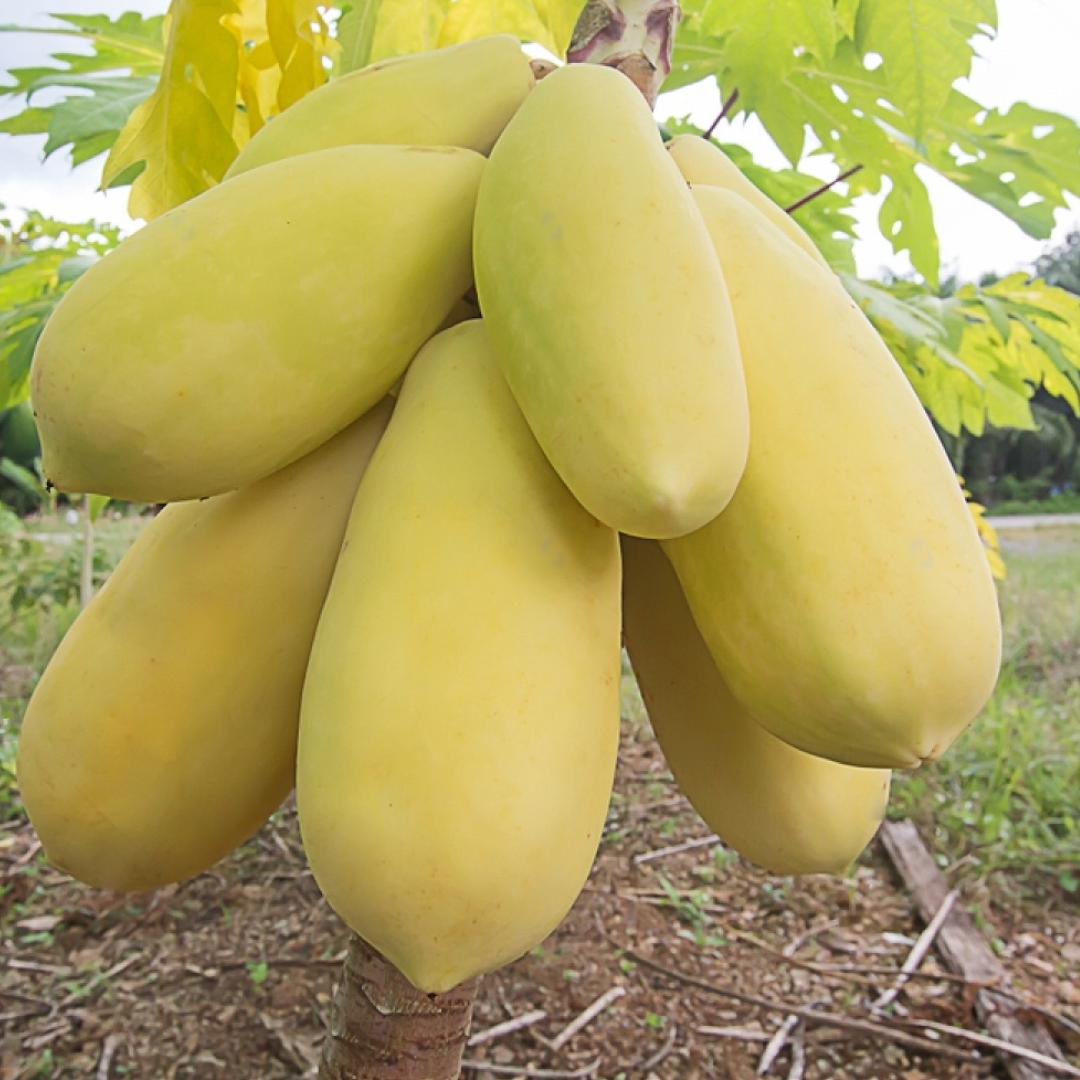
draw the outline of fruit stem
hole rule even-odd
[[[720,112],[709,127],[702,135],[706,139],[711,138],[716,128],[720,123],[729,113],[737,101],[740,93],[736,87],[725,100],[722,105]]]
[[[335,995],[329,1031],[323,1045],[318,1080],[456,1080],[467,1039],[479,979],[473,979],[445,993],[429,995],[413,987],[390,962],[354,934],[350,938],[340,984]]]
[[[854,175],[864,167],[862,164],[856,164],[843,172],[833,179],[821,185],[788,206],[784,207],[785,211],[790,214],[828,191],[833,187]]]
[[[675,33],[681,14],[677,0],[587,0],[574,29],[567,54],[567,63],[595,63],[613,67],[627,75],[643,94],[651,110],[655,105],[661,84],[670,72]]]

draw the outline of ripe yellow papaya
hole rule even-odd
[[[17,763],[19,790],[48,857],[66,872],[92,886],[124,891],[149,889],[205,871],[257,829],[293,786],[301,690],[310,648],[360,476],[390,416],[388,399],[320,448],[286,469],[236,493],[168,506],[149,524],[62,640],[31,699],[22,726]]]
[[[537,440],[568,487],[595,517],[626,534],[668,538],[695,529],[719,513],[730,499],[745,463],[748,441],[747,403],[736,335],[720,267],[688,188],[664,147],[645,99],[627,78],[610,67],[574,63],[553,71],[537,84],[492,151],[477,201],[474,260],[480,306],[505,376]]]
[[[716,144],[701,136],[681,135],[670,139],[666,146],[684,178],[690,184],[722,187],[743,197],[762,213],[790,239],[825,267],[829,268],[826,260],[809,236],[793,218],[752,183]]]
[[[508,33],[495,35],[376,63],[323,84],[266,124],[242,149],[228,169],[226,179],[256,167],[294,155],[346,144],[390,144],[456,146],[487,153],[535,83],[529,60],[516,38]]]
[[[409,367],[390,426],[361,485],[313,647],[302,699],[297,785],[301,835],[316,881],[341,918],[425,992],[440,992],[524,954],[557,927],[585,883],[601,836],[614,773],[619,729],[620,633],[620,564],[616,534],[584,511],[558,478],[534,441],[494,361],[481,320],[449,328],[426,345]]]
[[[466,149],[395,146],[347,146],[313,152],[268,165],[214,188],[147,224],[83,275],[60,302],[42,333],[32,364],[31,393],[43,444],[43,472],[60,491],[88,491],[136,501],[169,502],[217,494],[250,484],[308,453],[370,408],[384,395],[471,283],[471,234],[476,192],[486,158]]]
[[[851,767],[799,751],[763,729],[731,694],[702,639],[672,567],[658,542],[622,537],[624,641],[655,735],[680,789],[709,827],[732,849],[768,871],[779,874],[842,873],[869,843],[885,815],[891,774],[886,770]]]
[[[753,419],[749,461],[738,491],[724,513],[699,531],[664,543],[701,632],[727,685],[754,717],[776,735],[802,750],[854,765],[909,768],[938,756],[981,709],[995,684],[1000,658],[1000,621],[995,588],[976,528],[946,454],[913,390],[886,346],[836,277],[806,255],[745,199],[721,188],[694,189],[722,262],[734,305]]]

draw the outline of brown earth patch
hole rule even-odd
[[[975,1030],[971,989],[945,972],[932,952],[887,1013],[872,1016],[870,1005],[893,981],[922,927],[881,846],[874,844],[847,878],[770,876],[711,843],[670,851],[709,834],[674,786],[656,745],[626,731],[606,837],[589,884],[560,928],[533,953],[483,980],[474,1017],[473,1038],[514,1017],[543,1010],[544,1019],[468,1048],[466,1077],[493,1080],[503,1076],[594,1077],[598,1080],[750,1080],[791,1008],[812,1008],[890,1026],[892,1040],[805,1020],[797,1024],[765,1075],[810,1080],[968,1080],[1007,1076],[994,1052],[952,1041],[966,1059],[898,1045],[905,1020],[934,1020]],[[47,866],[25,820],[0,828],[0,1076],[5,1080],[75,1077],[159,1080],[272,1080],[313,1077],[348,934],[322,899],[304,863],[293,809],[288,805],[248,843],[208,874],[150,894],[120,895],[87,889]],[[1031,1017],[1047,1025],[1075,1067],[1080,1063],[1080,917],[1061,895],[1024,898],[969,884],[961,897],[1006,967],[1013,991],[1032,1005]],[[607,1007],[566,1041],[558,1035],[606,994]],[[724,994],[731,992],[777,1003],[768,1010]],[[654,963],[695,981],[660,972]]]

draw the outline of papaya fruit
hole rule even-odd
[[[136,892],[184,879],[207,869],[253,833],[293,787],[301,689],[310,648],[360,476],[391,413],[388,399],[310,455],[250,487],[210,499],[169,505],[147,526],[63,638],[32,696],[23,721],[17,759],[17,785],[49,860],[87,885]]]
[[[790,215],[750,181],[718,146],[707,138],[691,135],[679,135],[668,141],[666,146],[684,178],[689,184],[722,187],[743,197],[768,218],[775,226],[824,267],[829,268],[826,260],[809,236]]]
[[[496,34],[466,42],[385,60],[335,78],[311,92],[265,124],[241,150],[225,174],[226,179],[268,163],[298,154],[349,144],[388,144],[456,146],[486,154],[534,84],[530,62],[514,35]]]
[[[401,375],[409,361],[471,284],[471,233],[476,193],[485,158],[468,149],[395,146],[346,146],[305,154],[256,169],[206,192],[145,225],[82,275],[61,300],[42,333],[31,367],[31,392],[43,448],[43,473],[62,492],[92,492],[135,501],[168,502],[210,496],[248,485],[303,456],[371,408]]]
[[[617,535],[582,509],[543,457],[498,370],[482,321],[473,320],[444,331],[424,346],[407,371],[393,418],[360,487],[311,653],[302,702],[296,795],[302,838],[316,881],[341,918],[424,992],[440,992],[524,954],[557,927],[587,879],[602,833],[614,772],[619,734],[620,632],[620,568]]]
[[[747,403],[733,319],[718,261],[686,183],[664,147],[644,97],[623,74],[595,64],[571,64],[552,72],[536,85],[493,149],[479,190],[473,256],[480,306],[505,377],[538,442],[567,486],[593,515],[618,531],[649,537],[672,537],[698,528],[724,509],[745,465],[748,441]]]
[[[1001,633],[996,591],[976,528],[947,455],[910,384],[882,340],[835,275],[825,270],[742,197],[722,188],[693,188],[723,265],[735,313],[753,420],[748,464],[736,494],[722,515],[694,533],[664,543],[697,623],[724,679],[738,700],[772,733],[804,751],[860,767],[909,768],[937,757],[974,718],[993,690],[1000,661]]]
[[[890,781],[889,770],[854,768],[799,751],[763,728],[735,698],[721,676],[696,625],[674,571],[658,542],[622,536],[624,642],[654,732],[679,788],[705,822],[731,850],[775,874],[839,873],[848,868],[874,836],[886,812]]]

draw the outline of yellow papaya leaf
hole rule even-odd
[[[222,19],[238,10],[235,0],[172,0],[165,26],[166,42],[164,66],[156,89],[132,113],[111,150],[103,170],[102,187],[107,188],[141,164],[143,169],[133,181],[128,210],[132,217],[149,220],[207,189],[221,177],[238,150],[232,135],[239,61],[235,38]]]
[[[450,0],[382,0],[375,28],[369,62],[436,48],[439,43],[439,32],[448,10]]]
[[[976,526],[993,577],[998,580],[1004,580],[1008,574],[1000,550],[1000,543],[996,530],[985,518],[985,506],[974,501],[964,482],[963,477],[957,476]]]
[[[328,79],[328,67],[323,61],[331,56],[334,45],[330,37],[329,30],[316,0],[266,0],[266,23],[270,40],[281,75],[277,98],[278,111],[283,110]]]
[[[509,33],[524,41],[537,43],[557,55],[564,56],[574,26],[581,9],[581,3],[566,3],[562,0],[452,0],[439,33],[440,47],[497,33]]]
[[[237,90],[239,106],[233,132],[239,149],[271,118],[326,81],[330,59],[338,46],[331,37],[320,6],[313,0],[240,0],[240,11],[224,20],[237,40],[240,58]]]

